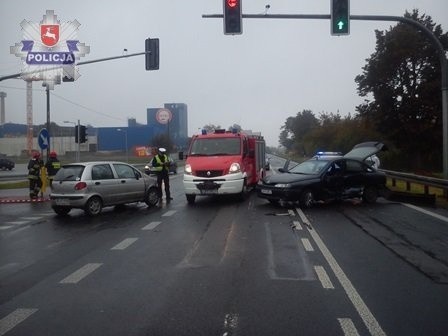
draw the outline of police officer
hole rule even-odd
[[[40,158],[40,153],[38,152],[34,152],[33,155],[32,159],[29,161],[28,166],[28,170],[29,188],[30,192],[29,194],[31,199],[34,199],[38,197],[42,183],[40,176],[40,171],[43,166],[44,166],[43,162]]]
[[[47,174],[49,182],[50,187],[52,187],[52,184],[54,177],[59,170],[61,166],[60,162],[57,157],[57,152],[53,151],[49,153],[49,158],[45,166],[47,170]]]
[[[169,166],[170,162],[168,157],[166,154],[166,148],[159,148],[157,155],[155,155],[152,161],[152,165],[156,174],[157,178],[157,186],[158,184],[160,198],[162,198],[162,181],[165,189],[165,194],[167,202],[173,200],[170,193],[169,174]]]

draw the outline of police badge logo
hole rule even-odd
[[[28,81],[39,80],[43,81],[43,85],[53,89],[55,84],[59,84],[64,80],[74,81],[79,77],[79,73],[77,69],[76,62],[90,52],[90,47],[80,42],[77,38],[77,32],[80,24],[77,20],[65,22],[60,22],[55,14],[53,10],[47,10],[43,18],[39,23],[24,20],[20,23],[23,33],[23,38],[21,42],[10,47],[10,52],[23,60],[23,67],[21,78]]]

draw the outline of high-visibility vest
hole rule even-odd
[[[163,157],[166,159],[163,161],[161,160],[160,155],[156,155],[155,158],[157,165],[154,166],[154,171],[161,172],[164,168],[163,164],[168,162],[168,158],[167,155],[163,154]]]

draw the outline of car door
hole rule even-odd
[[[145,192],[145,187],[143,179],[141,177],[141,173],[132,167],[126,164],[118,163],[114,163],[113,166],[117,175],[119,184],[119,192],[117,192],[117,200],[121,203],[125,203],[134,202],[142,200]]]
[[[326,172],[322,181],[323,185],[323,190],[325,193],[325,198],[332,198],[339,197],[342,195],[344,188],[345,161],[345,160],[336,160],[330,164]]]
[[[117,194],[120,191],[118,181],[115,177],[111,167],[109,163],[99,163],[95,164],[91,167],[92,189],[93,190],[100,195],[103,201],[103,205],[115,204],[117,200]]]
[[[344,186],[345,190],[356,188],[362,188],[365,182],[365,166],[362,162],[355,160],[346,160],[346,168],[344,178]]]

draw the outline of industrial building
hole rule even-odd
[[[125,151],[142,155],[142,148],[148,148],[153,146],[152,141],[156,136],[165,135],[178,150],[186,147],[188,140],[188,116],[187,105],[182,103],[170,103],[161,108],[147,108],[147,124],[138,124],[135,119],[129,119],[127,127],[95,127],[87,125],[87,142],[80,145],[80,151],[87,152]],[[27,155],[27,135],[28,129],[27,125],[5,123],[0,126],[0,153],[10,156]],[[52,123],[50,133],[50,148],[63,155],[67,152],[74,152],[77,148],[74,126],[60,126]],[[39,128],[33,125],[33,140],[32,149],[39,150],[38,138]]]

